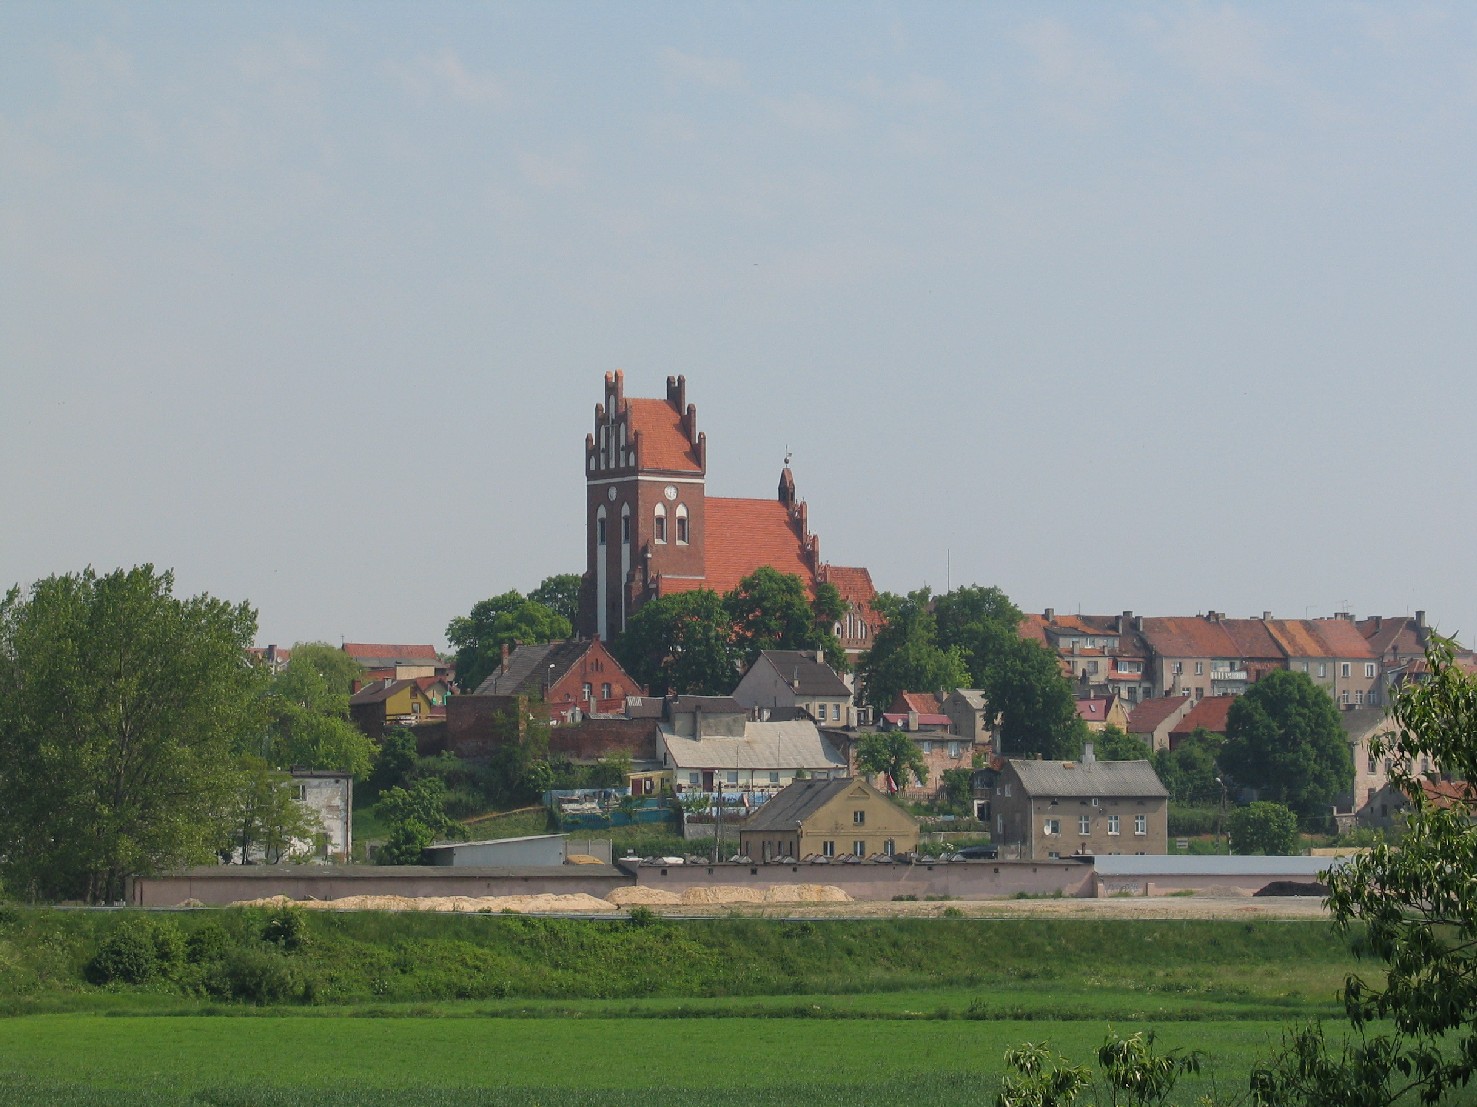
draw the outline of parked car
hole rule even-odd
[[[988,845],[980,845],[968,846],[958,851],[957,857],[969,860],[996,860],[999,856],[999,847],[993,844]]]

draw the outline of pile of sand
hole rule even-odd
[[[328,901],[315,900],[293,901],[284,896],[237,902],[231,906],[276,906],[291,905],[311,909],[340,910],[374,910],[395,911],[410,910],[456,912],[530,912],[609,913],[612,909],[611,903],[587,894],[546,894],[476,897],[458,896],[436,897],[409,897],[393,895],[356,895]]]
[[[852,903],[852,897],[840,887],[815,884],[774,885],[764,893],[764,901],[768,903]]]
[[[606,897],[610,904],[620,907],[642,905],[658,905],[669,906],[682,904],[682,897],[676,893],[662,889],[638,886],[616,888]]]
[[[565,860],[565,864],[588,865],[602,865],[606,863],[600,859],[592,855],[576,853],[570,853]]]

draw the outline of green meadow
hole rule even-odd
[[[35,1104],[649,1104],[909,1103],[912,1107],[992,1099],[1007,1047],[1043,1040],[1076,1062],[1088,1064],[1110,1026],[1121,1035],[1152,1028],[1160,1049],[1202,1050],[1206,1066],[1175,1095],[1182,1104],[1209,1093],[1229,1103],[1244,1091],[1250,1066],[1276,1049],[1285,1023],[1320,1018],[1338,1025],[1337,988],[1359,964],[1347,940],[1315,922],[917,919],[797,922],[735,918],[677,921],[641,917],[628,921],[363,913],[303,914],[287,924],[273,911],[68,912],[9,909],[0,917],[0,1103]],[[126,970],[140,979],[100,979],[100,967]]]

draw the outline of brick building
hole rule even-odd
[[[697,430],[696,406],[687,402],[685,377],[668,377],[665,399],[626,397],[622,372],[606,373],[604,402],[595,407],[595,429],[585,442],[585,473],[587,484],[587,567],[582,584],[578,633],[608,641],[624,630],[626,619],[651,598],[705,588],[724,594],[762,565],[797,576],[811,589],[823,581],[836,586],[847,606],[835,629],[849,653],[868,649],[878,619],[870,606],[875,592],[867,569],[832,566],[821,560],[819,538],[809,531],[807,505],[798,498],[793,474],[786,464],[773,499],[718,498],[706,496],[707,436]]]

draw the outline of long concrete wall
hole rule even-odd
[[[603,898],[616,888],[631,885],[631,878],[617,869],[603,865],[509,868],[402,866],[358,866],[278,865],[270,866],[205,866],[133,881],[128,902],[137,907],[175,906],[190,900],[211,906],[281,895],[296,899],[334,900],[356,895],[391,895],[408,897],[487,896],[583,893]]]
[[[689,888],[718,884],[747,886],[759,889],[800,884],[817,884],[839,886],[856,900],[886,901],[900,895],[949,897],[960,899],[1009,898],[1019,894],[1079,897],[1094,895],[1092,866],[1070,861],[969,861],[906,865],[733,864],[665,866],[643,865],[629,868],[639,886],[660,888],[679,894]]]

